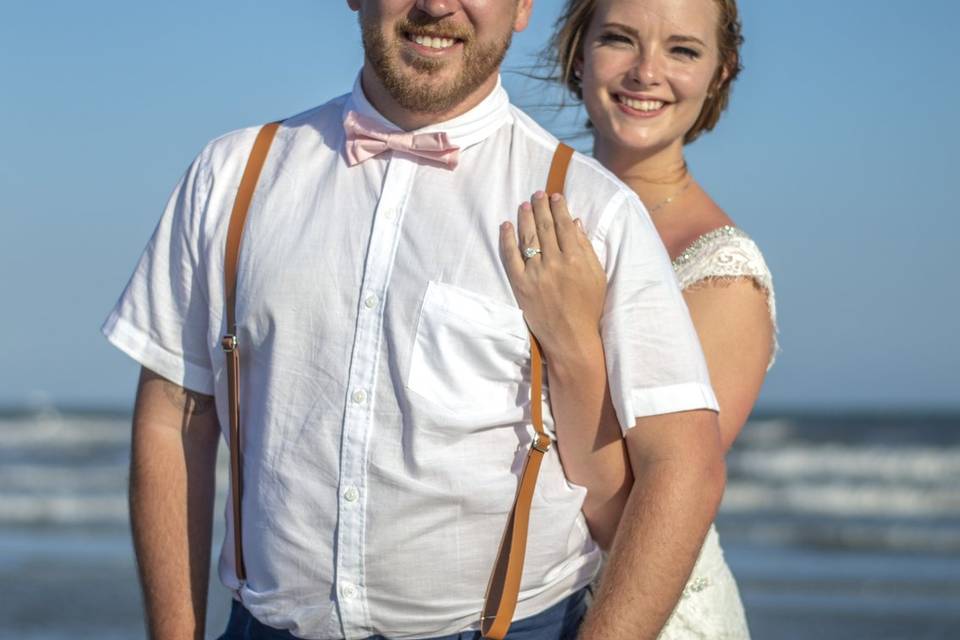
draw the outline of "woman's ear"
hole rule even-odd
[[[717,88],[718,90],[726,86],[726,85],[730,80],[734,70],[739,66],[739,54],[734,54],[721,63],[718,75]]]
[[[728,65],[723,64],[720,69],[718,84],[718,89],[726,85],[729,80],[731,75],[730,70]]]
[[[707,97],[708,99],[712,99],[720,93],[729,80],[731,74],[730,74],[728,65],[725,64],[720,66],[708,90]]]

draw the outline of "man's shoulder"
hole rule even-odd
[[[217,173],[244,165],[257,135],[265,123],[236,129],[225,133],[209,141],[198,156],[199,169]],[[289,139],[305,132],[324,137],[342,131],[342,108],[350,94],[343,94],[332,99],[325,103],[289,117],[280,119],[281,127],[277,134],[277,139]]]
[[[304,127],[310,127],[324,135],[332,130],[342,131],[343,115],[344,106],[350,97],[351,93],[345,93],[331,99],[325,103],[284,119],[282,124],[285,129],[292,130]]]
[[[568,194],[589,194],[596,202],[634,200],[639,204],[636,194],[614,174],[591,156],[575,149],[567,172],[566,190]],[[528,146],[538,155],[542,155],[545,162],[549,163],[558,145],[561,141],[518,107],[512,106],[516,132],[526,140]]]

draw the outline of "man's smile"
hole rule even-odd
[[[404,39],[414,50],[423,55],[435,56],[441,54],[454,50],[463,44],[463,40],[454,36],[445,34],[439,35],[404,32]]]

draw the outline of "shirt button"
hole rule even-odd
[[[348,584],[341,586],[341,591],[344,598],[349,599],[355,598],[358,594],[358,590],[355,586]]]
[[[354,403],[358,404],[362,404],[366,400],[367,396],[366,392],[361,389],[355,391],[352,395],[352,399]]]
[[[344,498],[349,502],[355,502],[359,497],[359,490],[355,487],[349,487],[344,494]]]
[[[364,305],[368,308],[373,308],[379,303],[379,298],[375,295],[369,295],[364,301]]]

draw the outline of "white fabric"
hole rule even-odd
[[[279,130],[250,209],[240,257],[237,304],[245,446],[244,544],[248,581],[235,581],[230,514],[219,566],[220,578],[262,622],[306,638],[363,638],[376,633],[399,639],[442,635],[476,627],[486,585],[532,432],[529,417],[529,347],[525,326],[499,258],[499,222],[514,218],[519,203],[543,187],[557,141],[516,109],[500,86],[470,113],[422,131],[445,131],[461,149],[460,166],[451,171],[394,150],[349,168],[344,159],[343,117],[348,108],[386,123],[367,101],[357,82],[352,93],[287,120]],[[179,184],[128,286],[102,330],[112,342],[144,365],[190,389],[214,395],[222,427],[227,426],[225,364],[218,344],[224,331],[223,254],[230,209],[256,130],[251,128],[229,134],[207,145]],[[647,411],[716,408],[705,363],[667,255],[639,199],[595,161],[576,154],[569,169],[567,194],[607,270],[609,290],[602,327],[613,397],[624,430]],[[536,614],[591,581],[601,559],[580,512],[585,489],[566,482],[555,448],[546,457],[532,509],[530,541],[516,618]]]
[[[749,640],[750,636],[746,618],[736,582],[724,558],[715,527],[711,526],[684,592],[671,617],[657,640]],[[772,276],[757,245],[739,228],[724,226],[701,236],[678,256],[673,264],[682,289],[686,289],[713,278],[745,277],[754,279],[766,292],[771,319],[776,330],[776,310]],[[775,337],[769,366],[772,366],[777,347]]]
[[[777,325],[775,296],[771,273],[756,243],[743,230],[727,225],[701,235],[672,262],[681,288],[686,289],[703,281],[715,278],[751,278],[766,292],[769,312],[774,331],[768,370],[773,366],[779,347],[777,340]]]
[[[657,640],[749,640],[750,636],[745,614],[736,582],[724,558],[715,527],[711,526],[689,580],[673,613],[659,636]]]

